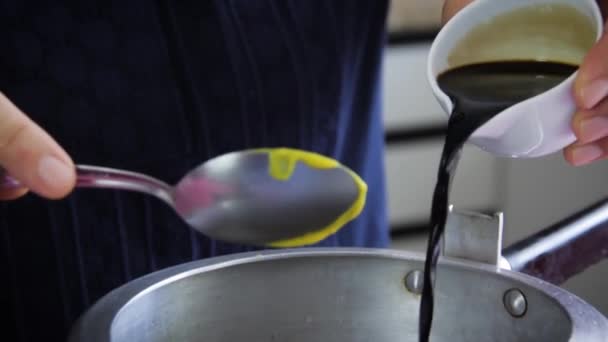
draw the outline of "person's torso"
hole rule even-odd
[[[384,139],[380,109],[380,72],[387,1],[350,0],[336,1],[319,0],[113,1],[87,1],[21,2],[4,0],[0,2],[0,35],[4,45],[0,53],[0,90],[57,139],[77,163],[123,168],[147,173],[171,183],[177,181],[186,171],[207,159],[231,151],[255,147],[294,147],[317,152],[336,158],[362,176],[369,186],[366,209],[358,219],[317,246],[350,246],[383,247],[387,245],[383,156]],[[82,311],[111,289],[153,270],[204,257],[248,250],[252,248],[216,242],[190,230],[171,210],[159,201],[138,194],[101,190],[78,190],[63,201],[50,202],[32,196],[10,203],[0,204],[0,271],[6,281],[0,282],[0,305],[9,311],[8,332],[16,334],[16,341],[55,340],[63,335]]]

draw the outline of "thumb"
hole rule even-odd
[[[587,110],[591,109],[601,102],[605,98],[608,96],[608,28],[597,43],[589,50],[580,67],[575,84],[575,96],[577,105],[580,109]]]
[[[43,130],[23,113],[8,99],[0,92],[0,165],[7,170],[9,174],[30,190],[44,197],[55,199],[63,197],[71,191],[75,183],[75,171],[73,163],[65,151]],[[0,198],[10,198],[22,193],[24,189],[0,189]]]

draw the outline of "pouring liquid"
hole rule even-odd
[[[505,109],[517,103],[540,94],[556,86],[575,72],[578,66],[555,62],[523,61],[505,61],[474,64],[458,67],[447,71],[438,76],[438,86],[453,100],[454,108],[450,117],[437,175],[437,181],[432,200],[431,217],[431,230],[428,240],[424,270],[424,278],[419,317],[419,342],[428,342],[432,324],[434,303],[433,288],[436,266],[440,252],[439,242],[444,231],[447,218],[450,186],[459,161],[463,145],[476,130],[493,117]]]

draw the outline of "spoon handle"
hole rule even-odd
[[[173,205],[172,190],[171,186],[159,180],[140,173],[110,168],[86,165],[76,165],[76,171],[77,175],[76,186],[82,188],[102,188],[133,191],[152,195],[162,200],[170,205]],[[0,188],[17,188],[21,186],[20,182],[6,173],[4,169],[0,167]]]

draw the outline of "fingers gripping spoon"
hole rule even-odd
[[[77,165],[77,187],[88,188],[105,188],[134,191],[155,196],[173,208],[191,227],[213,239],[258,246],[283,247],[294,247],[313,244],[336,232],[345,224],[358,216],[364,206],[367,187],[359,176],[333,159],[315,153],[285,148],[247,150],[230,153],[212,159],[189,171],[174,187],[150,176],[133,172],[95,166]],[[0,174],[0,186],[12,187],[20,185],[14,178]]]

